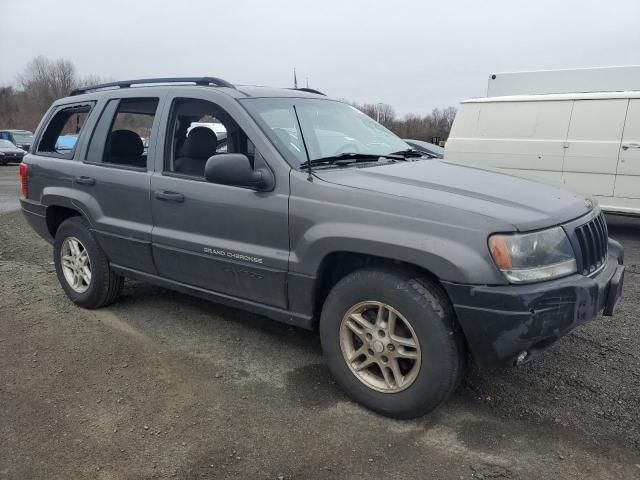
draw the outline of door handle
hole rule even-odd
[[[630,148],[633,148],[640,149],[640,144],[636,143],[627,143],[629,144],[624,144],[622,145],[622,149],[626,151],[627,150]]]
[[[180,203],[184,201],[184,195],[180,193],[168,191],[156,191],[154,196],[158,199],[168,201],[178,202]]]
[[[86,176],[76,176],[75,178],[75,182],[79,184],[88,185],[95,185],[96,181],[94,178]]]

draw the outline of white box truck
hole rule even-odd
[[[496,170],[545,182],[563,185],[567,188],[596,198],[604,210],[613,213],[640,215],[640,66],[496,74],[489,76],[488,97],[462,101],[445,148],[445,160]]]

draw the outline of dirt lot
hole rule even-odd
[[[431,415],[412,421],[394,421],[373,414],[348,400],[333,383],[323,362],[317,335],[256,316],[144,284],[128,282],[120,302],[100,311],[81,310],[66,300],[52,270],[50,246],[35,236],[15,209],[16,167],[0,167],[0,328],[0,479],[228,478],[251,479],[431,478],[435,479],[512,478],[640,479],[640,220],[610,219],[611,235],[625,243],[628,267],[625,294],[614,317],[600,318],[559,341],[539,360],[520,369],[472,372],[448,403]]]

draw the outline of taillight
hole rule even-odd
[[[22,194],[25,198],[28,198],[28,165],[24,163],[19,163],[19,175],[20,183]]]

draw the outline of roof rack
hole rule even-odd
[[[325,96],[327,95],[318,90],[310,88],[304,87],[302,88],[293,88],[293,90],[301,91],[309,93],[317,94]]]
[[[197,85],[223,87],[236,89],[234,85],[222,79],[214,77],[169,77],[167,78],[154,78],[130,80],[112,82],[74,89],[70,94],[71,96],[83,94],[91,91],[109,88],[128,88],[133,85],[148,84],[183,83],[194,83]]]

